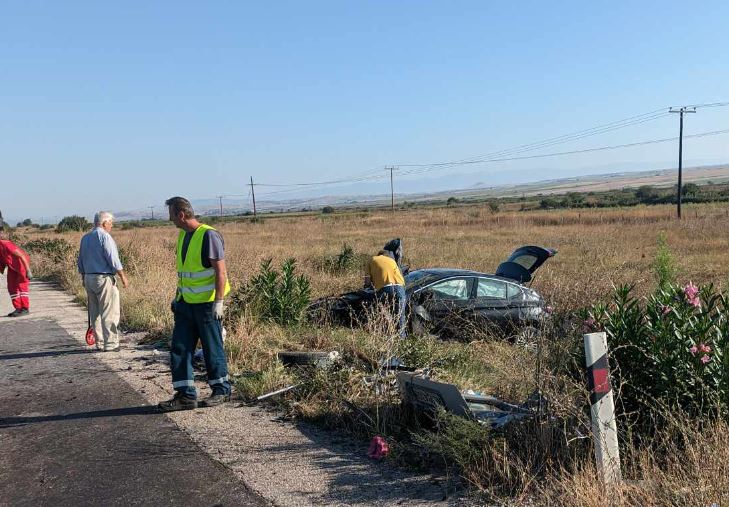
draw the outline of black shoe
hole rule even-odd
[[[198,403],[195,399],[189,398],[180,393],[176,393],[172,399],[158,404],[158,407],[161,411],[166,412],[186,410],[191,410],[198,407]]]
[[[24,314],[22,310],[21,309],[17,309],[12,312],[8,314],[7,313],[7,317],[18,317]]]
[[[212,407],[220,405],[231,400],[231,394],[214,394],[209,397],[201,401],[199,404],[200,408]]]
[[[22,315],[26,315],[29,314],[29,309],[25,308],[24,308],[20,310],[20,314]]]

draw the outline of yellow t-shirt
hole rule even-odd
[[[390,257],[382,255],[378,255],[371,258],[368,264],[368,273],[376,291],[388,285],[405,285],[404,279],[396,262]]]

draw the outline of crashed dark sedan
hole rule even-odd
[[[411,271],[405,275],[406,291],[408,298],[407,313],[409,329],[413,333],[431,332],[444,337],[465,338],[479,332],[501,332],[518,340],[527,340],[534,334],[549,311],[543,299],[536,291],[525,285],[532,281],[535,271],[549,258],[556,254],[557,250],[535,246],[523,246],[514,251],[506,261],[500,264],[494,274],[490,274],[461,269],[441,268],[428,268]],[[310,308],[312,315],[325,313],[332,321],[346,325],[360,323],[367,318],[368,311],[376,302],[375,291],[370,287],[314,302]]]

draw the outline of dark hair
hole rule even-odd
[[[194,211],[190,202],[186,199],[182,197],[176,196],[170,198],[165,201],[165,205],[169,207],[172,212],[176,215],[181,212],[183,213],[185,218],[194,218]]]

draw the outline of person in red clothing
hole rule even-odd
[[[11,241],[8,238],[5,232],[0,230],[0,273],[4,273],[7,267],[7,285],[11,300],[15,310],[8,315],[8,317],[15,317],[27,314],[29,313],[29,282],[32,275],[30,268],[30,260],[28,254],[21,249]]]

